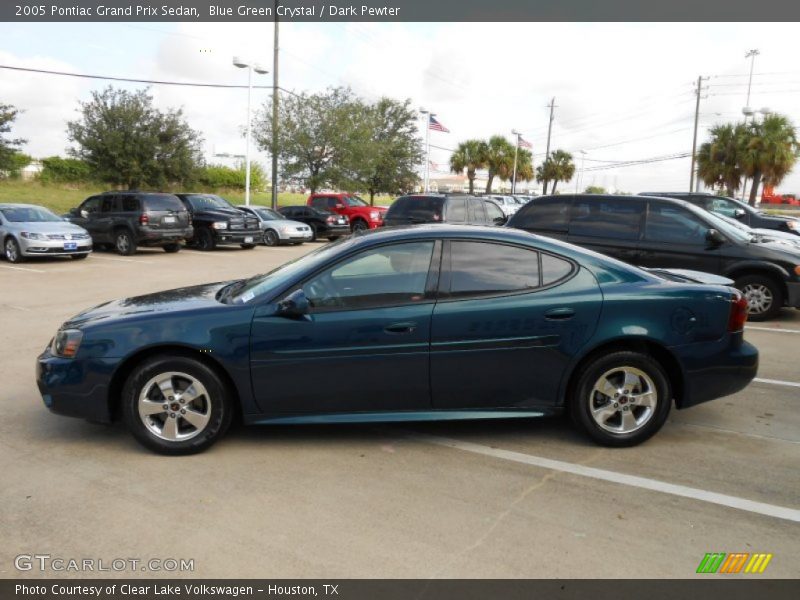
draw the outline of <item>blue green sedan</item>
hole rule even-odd
[[[531,418],[565,413],[596,442],[609,446],[631,446],[647,440],[663,426],[672,407],[682,409],[743,390],[757,373],[758,351],[742,338],[748,305],[727,279],[692,271],[643,270],[568,244],[514,229],[440,225],[382,230],[352,236],[305,255],[270,272],[247,279],[182,288],[105,303],[66,320],[37,361],[37,380],[45,405],[55,413],[108,422],[120,418],[143,445],[163,454],[186,454],[204,450],[222,437],[235,414],[251,424]]]

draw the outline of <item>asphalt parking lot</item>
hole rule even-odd
[[[98,251],[85,261],[53,260],[12,265],[0,261],[0,315],[4,342],[0,354],[0,577],[95,576],[104,574],[17,572],[14,556],[35,553],[67,558],[194,558],[193,573],[108,573],[117,576],[272,577],[590,578],[691,577],[706,552],[766,552],[774,555],[763,577],[797,577],[800,542],[800,376],[797,365],[800,342],[800,311],[786,310],[778,321],[748,325],[746,336],[762,352],[758,380],[741,393],[671,415],[666,427],[648,443],[632,449],[597,448],[562,419],[436,424],[238,427],[206,454],[176,458],[158,456],[141,448],[120,426],[102,426],[50,414],[43,405],[34,381],[34,360],[63,321],[80,310],[109,299],[204,282],[230,279],[262,272],[316,247],[317,243],[291,248],[223,249],[213,252],[144,250],[131,258]]]

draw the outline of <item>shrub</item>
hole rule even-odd
[[[43,168],[40,174],[40,180],[46,183],[82,183],[91,181],[91,170],[88,164],[81,160],[72,158],[64,158],[56,156],[42,159]]]

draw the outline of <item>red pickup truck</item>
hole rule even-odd
[[[353,231],[372,229],[382,226],[384,216],[388,208],[372,206],[356,195],[348,193],[316,193],[310,195],[307,201],[307,205],[349,217],[351,227]]]

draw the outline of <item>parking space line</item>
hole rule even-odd
[[[772,332],[789,333],[800,334],[800,330],[789,329],[777,328],[766,327],[752,326],[746,326],[745,329],[748,330],[765,331]]]
[[[93,255],[92,258],[94,260],[96,259],[120,262],[140,264],[153,264],[153,262],[151,261],[142,260],[125,258],[120,258],[106,257]]]
[[[800,383],[787,381],[770,379],[762,378],[754,378],[753,381],[759,383],[763,383],[767,384],[784,386],[789,387],[795,387],[800,388]]]
[[[710,425],[694,423],[686,423],[670,420],[670,424],[679,426],[688,427],[701,428],[723,433],[771,441],[782,442],[798,445],[800,445],[800,441],[792,440],[774,436],[770,436],[746,432]]]
[[[10,269],[22,271],[40,273],[44,273],[47,271],[42,270],[23,267],[20,267],[8,265],[0,265],[0,267],[8,269]]]
[[[800,510],[746,499],[643,477],[556,460],[442,437],[419,434],[412,434],[411,438],[440,446],[486,456],[580,476],[696,500],[771,517],[800,523]]]
[[[4,305],[0,305],[0,306],[18,310],[27,312],[31,312],[33,310],[32,309],[20,306],[7,304],[2,304]]]

